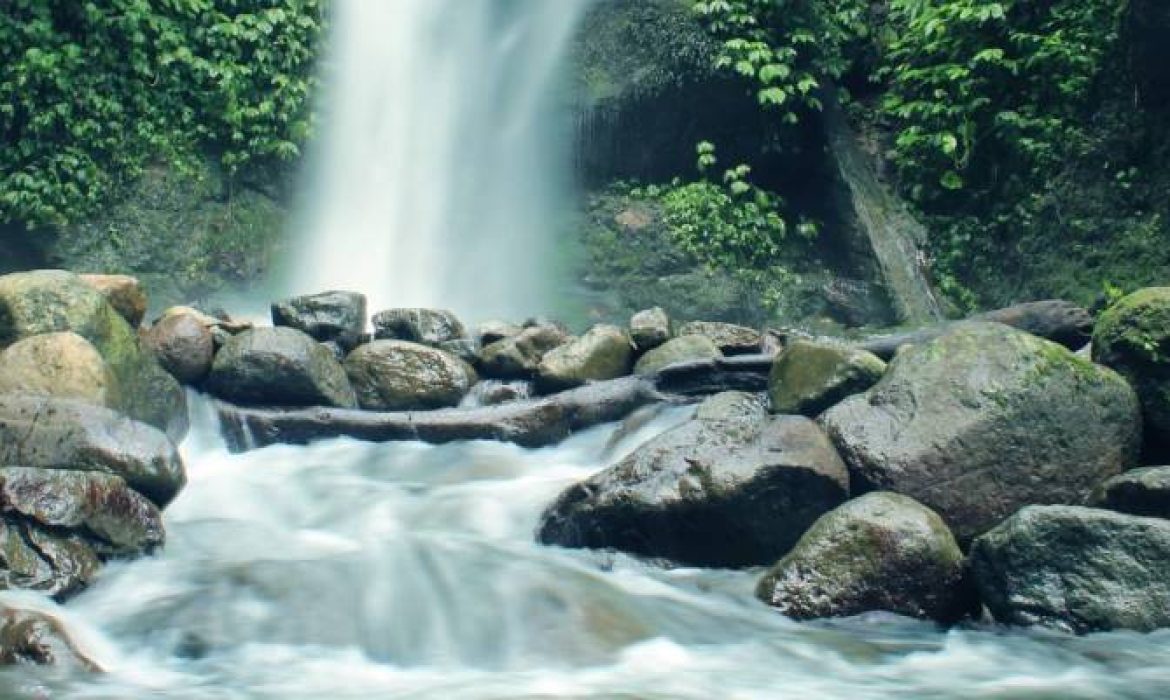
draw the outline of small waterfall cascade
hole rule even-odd
[[[291,293],[309,293],[334,288],[359,290],[369,295],[371,309],[404,306],[448,307],[466,317],[515,316],[551,311],[557,254],[555,239],[571,175],[571,116],[558,84],[575,29],[590,0],[341,0],[334,7],[332,50],[325,77],[322,141],[306,177],[301,233],[285,283]]]

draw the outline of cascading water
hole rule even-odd
[[[519,317],[552,310],[557,252],[553,242],[565,204],[570,119],[558,118],[560,68],[577,23],[589,0],[344,0],[336,4],[332,53],[323,108],[325,137],[308,179],[302,242],[297,246],[289,285],[299,294],[336,288],[360,290],[369,296],[372,309],[400,306],[444,307],[483,321],[488,316]]]
[[[1170,683],[1170,633],[1101,635],[1085,638],[973,626],[945,632],[932,625],[882,615],[806,624],[792,623],[752,597],[759,571],[667,569],[620,555],[548,548],[533,542],[541,510],[565,487],[612,463],[647,439],[687,418],[688,408],[671,408],[631,434],[608,425],[585,432],[554,448],[530,450],[503,444],[370,444],[344,439],[230,455],[219,440],[212,404],[192,394],[193,430],[182,447],[191,483],[166,512],[168,546],[159,556],[107,566],[94,586],[63,608],[28,594],[3,596],[6,604],[47,609],[106,673],[33,668],[0,671],[0,698],[247,700],[425,698],[434,700],[575,697],[634,698],[1158,698]],[[343,29],[343,35],[384,51],[399,80],[423,82],[432,71],[474,76],[476,65],[411,63],[391,55],[430,43],[455,43],[471,37],[506,53],[542,22],[566,31],[579,7],[574,0],[365,0],[341,5],[343,21],[354,23],[366,11],[369,24]],[[408,97],[381,90],[388,141],[407,149],[426,132],[397,110],[442,126],[470,117],[448,113],[466,102],[399,105]],[[367,221],[357,208],[347,214],[363,225],[394,212],[378,200],[379,185],[354,177],[362,192],[351,205],[375,207]],[[387,196],[421,217],[424,209],[439,217],[445,202],[423,182],[413,184],[426,202],[413,202],[402,191]],[[551,70],[554,58],[535,54],[511,67],[527,76]],[[368,269],[409,276],[420,262],[378,261]],[[436,247],[414,259],[452,271]],[[514,89],[498,104],[545,99]],[[389,228],[396,243],[438,246]],[[425,180],[433,171],[411,172],[392,163],[387,171]],[[354,267],[373,257],[368,249],[347,251]],[[344,286],[359,287],[375,280],[354,273]],[[424,303],[443,291],[438,285],[410,301]],[[477,61],[493,52],[461,51],[462,60]],[[517,176],[514,163],[503,166],[499,178]],[[400,14],[404,24],[374,22]],[[495,183],[504,192],[521,185]]]

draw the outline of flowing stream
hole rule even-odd
[[[619,555],[563,550],[536,545],[533,536],[541,511],[565,487],[616,460],[647,438],[685,419],[689,409],[676,408],[613,445],[614,425],[588,431],[555,448],[532,450],[494,443],[377,445],[339,439],[304,448],[276,447],[230,456],[219,441],[209,402],[194,396],[196,428],[183,446],[192,482],[166,514],[169,543],[160,556],[107,567],[97,585],[61,609],[46,603],[108,674],[24,668],[0,673],[0,698],[247,700],[534,698],[1156,698],[1170,683],[1170,635],[1109,634],[1085,638],[988,628],[942,631],[931,625],[880,614],[834,622],[795,624],[754,600],[750,592],[760,573],[662,568]]]

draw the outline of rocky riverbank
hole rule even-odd
[[[226,440],[236,450],[346,436],[373,441],[503,440],[526,446],[550,445],[592,425],[639,418],[638,408],[660,403],[699,403],[693,418],[559,496],[547,509],[535,537],[546,545],[620,550],[673,566],[762,567],[758,598],[793,618],[835,617],[882,610],[949,623],[987,613],[1004,624],[1043,624],[1074,632],[1170,627],[1165,581],[1170,564],[1170,479],[1156,461],[1170,441],[1164,419],[1170,387],[1170,289],[1147,289],[1123,300],[1095,321],[1083,310],[1056,301],[1018,307],[996,315],[853,344],[713,322],[674,323],[658,308],[635,314],[626,326],[598,325],[577,334],[555,321],[489,322],[470,329],[449,311],[426,309],[369,310],[358,292],[329,292],[279,301],[272,306],[273,326],[261,326],[175,306],[141,328],[146,301],[134,279],[41,271],[0,277],[0,452],[1,589],[35,589],[62,601],[86,587],[107,560],[151,554],[166,542],[161,513],[187,481],[176,447],[188,425],[182,385],[214,395]],[[12,610],[9,637],[26,628],[33,637],[5,642],[6,648],[42,648],[51,622],[29,623]],[[1075,352],[1092,334],[1091,354]]]

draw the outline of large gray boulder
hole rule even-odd
[[[469,337],[466,328],[453,312],[446,310],[414,308],[401,308],[382,311],[374,315],[375,340],[400,340],[434,346],[447,342]]]
[[[92,344],[108,365],[117,386],[114,407],[132,418],[162,429],[174,440],[180,441],[189,427],[185,394],[177,382],[163,370],[150,354],[141,350],[136,333],[99,291],[75,274],[58,270],[44,270],[0,276],[0,346],[6,346],[36,335],[59,332],[73,332]]]
[[[1140,413],[1134,390],[1115,372],[1091,363],[1056,344],[999,324],[963,323],[935,341],[906,350],[893,361],[883,379],[867,393],[850,398],[827,411],[820,419],[848,464],[856,484],[865,489],[893,491],[910,496],[941,514],[960,542],[968,542],[1027,504],[1081,504],[1098,483],[1136,464],[1140,443]]]
[[[1170,466],[1159,466],[1132,470],[1107,480],[1095,490],[1090,500],[1090,504],[1097,507],[1134,515],[1170,519]]]
[[[848,497],[848,472],[828,440],[813,422],[798,416],[769,416],[761,400],[749,394],[727,393],[710,398],[699,407],[693,420],[654,439],[611,468],[565,491],[545,512],[537,535],[540,543],[579,548],[608,548],[700,566],[747,566],[769,564],[785,554],[814,521]]]
[[[966,580],[964,556],[951,532],[937,514],[906,496],[877,491],[847,503],[818,519],[789,553],[758,582],[757,597],[795,619],[851,616],[872,611],[886,611],[943,622],[953,622],[974,609],[972,594]]]
[[[792,342],[775,360],[769,377],[769,396],[773,412],[815,416],[850,396],[866,391],[880,380],[886,369],[886,363],[872,354],[859,349],[800,339]]]
[[[525,328],[516,335],[507,337],[485,346],[480,353],[480,368],[485,377],[497,379],[528,379],[533,378],[545,354],[570,341],[570,337],[565,331],[554,324],[541,324]]]
[[[359,293],[344,291],[328,291],[320,293],[295,297],[272,304],[271,314],[274,325],[294,328],[321,342],[334,342],[347,351],[358,345],[365,331],[367,302],[366,297]]]
[[[551,391],[561,390],[580,386],[588,382],[615,379],[629,374],[633,363],[633,348],[627,333],[616,326],[598,325],[593,327],[582,336],[544,354],[537,369],[537,384],[542,390]]]
[[[701,335],[683,335],[667,341],[663,344],[645,353],[635,364],[634,373],[644,376],[652,375],[667,367],[674,365],[722,358],[723,354],[713,340]]]
[[[357,403],[353,389],[342,366],[328,349],[303,332],[290,328],[256,328],[231,337],[216,355],[207,384],[209,391],[218,397],[244,405],[316,406],[356,407]]]
[[[1107,511],[1074,506],[1029,506],[974,541],[970,559],[979,594],[996,619],[1007,624],[1048,626],[1077,633],[1122,629],[1147,631],[1170,626],[1170,521],[1126,515]]]
[[[93,579],[103,561],[115,557],[127,557],[150,553],[165,541],[160,512],[154,505],[128,487],[121,477],[94,472],[7,467],[0,469],[0,548],[4,558],[0,573],[0,589],[30,589],[61,599],[80,591]]]
[[[118,406],[117,383],[108,365],[94,346],[82,337],[72,332],[57,332],[32,336],[16,342],[0,353],[0,393],[17,393],[72,398],[102,406]]]
[[[1094,330],[1092,347],[1094,360],[1119,371],[1134,386],[1141,401],[1147,440],[1154,446],[1162,450],[1170,449],[1170,354],[1166,353],[1170,345],[1170,287],[1144,289],[1127,296],[1101,315]]]
[[[387,340],[378,340],[361,346],[348,356],[344,366],[357,397],[358,403],[363,409],[381,411],[426,410],[457,406],[477,380],[475,371],[465,362],[455,356],[432,347],[410,342]]]
[[[51,469],[103,472],[121,477],[129,486],[161,507],[167,505],[186,484],[185,469],[174,444],[160,431],[148,425],[131,420],[111,410],[78,401],[31,396],[0,395],[0,464]]]

